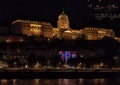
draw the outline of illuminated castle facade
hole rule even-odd
[[[19,67],[19,63],[21,63],[22,67],[27,65],[33,68],[34,63],[42,62],[42,60],[44,64],[43,64],[44,66],[46,61],[46,65],[48,65],[48,61],[53,62],[54,62],[56,56],[64,55],[64,59],[65,57],[67,63],[67,59],[71,56],[74,58],[78,56],[79,57],[80,55],[80,58],[75,58],[80,60],[81,63],[82,58],[87,60],[93,57],[98,57],[96,56],[103,58],[102,56],[109,56],[114,55],[117,60],[117,58],[116,56],[120,57],[119,49],[118,50],[116,48],[116,45],[112,44],[115,42],[108,41],[104,43],[100,42],[101,43],[96,42],[96,41],[92,43],[86,42],[88,43],[83,44],[84,42],[81,43],[81,40],[79,43],[79,39],[84,40],[100,40],[104,38],[105,36],[113,38],[116,40],[120,41],[120,38],[116,38],[115,34],[112,29],[106,29],[102,28],[90,27],[83,28],[79,30],[74,30],[70,27],[70,23],[69,18],[65,12],[63,11],[58,17],[57,26],[56,28],[51,25],[51,23],[47,22],[42,22],[27,20],[23,20],[19,19],[12,22],[10,31],[7,32],[6,35],[2,35],[1,33],[5,33],[1,29],[0,42],[0,51],[1,57],[6,60],[5,61],[9,60],[11,61],[12,60],[10,68],[11,67]],[[68,40],[75,40],[76,38],[76,41],[71,43],[72,42],[67,41]],[[57,66],[59,64],[53,64]],[[67,40],[64,42],[64,39]],[[58,40],[57,44],[56,41],[56,40]],[[119,48],[119,47],[119,44],[117,47]],[[7,28],[6,31],[4,28],[5,32],[6,32]],[[55,39],[55,42],[51,42],[54,41]],[[115,53],[115,54],[112,53],[116,52]],[[62,38],[62,43],[61,41]],[[103,48],[100,47],[102,46]],[[75,62],[76,64],[76,59]],[[45,61],[44,60],[45,59],[46,59]]]
[[[31,21],[29,20],[19,20],[21,19],[17,20],[12,23],[12,26],[13,34],[15,30],[15,34],[21,34],[29,36],[38,36],[43,35],[45,37],[52,38],[53,37],[53,33],[52,28],[53,28],[51,24],[46,22]]]
[[[79,30],[75,30],[71,29],[69,24],[70,24],[69,18],[65,12],[64,11],[58,16],[57,27],[58,28],[54,28],[50,23],[46,22],[31,21],[29,20],[20,20],[20,19],[13,22],[12,25],[13,31],[17,32],[16,33],[25,35],[30,36],[38,36],[42,35],[47,38],[50,39],[54,37],[57,38],[61,39],[63,38],[69,40],[73,40],[77,38],[80,38],[84,36],[85,40],[99,40],[106,36],[119,40],[119,38],[117,38],[116,39],[115,34],[112,29],[106,29],[102,28],[90,27],[83,28]]]

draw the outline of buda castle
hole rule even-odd
[[[70,27],[70,23],[68,15],[63,11],[58,17],[57,26],[57,28],[54,27],[50,24],[52,23],[47,22],[43,22],[28,20],[24,20],[20,19],[16,20],[11,23],[12,29],[11,27],[12,33],[13,34],[20,34],[25,35],[29,37],[30,36],[34,36],[38,37],[42,35],[43,36],[46,38],[50,39],[53,38],[57,38],[61,39],[63,38],[67,40],[73,40],[79,38],[84,37],[85,40],[100,40],[104,37],[107,36],[115,39],[116,40],[120,41],[120,39],[115,36],[115,34],[112,29],[97,28],[95,27],[88,27],[82,28],[78,30],[73,29]]]

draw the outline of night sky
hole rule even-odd
[[[0,24],[9,25],[10,25],[11,22],[17,19],[24,19],[40,21],[51,22],[51,23],[55,28],[56,26],[58,17],[61,12],[62,12],[62,11],[64,7],[65,12],[69,17],[70,23],[70,27],[74,29],[80,29],[78,28],[87,27],[85,26],[89,25],[90,19],[87,5],[87,3],[88,5],[87,0],[1,0],[0,3]]]

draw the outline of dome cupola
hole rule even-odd
[[[66,15],[64,11],[59,15],[58,20],[62,19],[67,20],[68,20],[68,18],[67,13]]]
[[[69,29],[70,28],[69,25],[69,19],[67,15],[64,11],[63,9],[63,12],[59,15],[57,24],[57,28],[62,29]]]

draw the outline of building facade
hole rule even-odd
[[[117,38],[116,39],[115,34],[112,29],[106,29],[102,28],[90,27],[83,28],[79,30],[75,30],[71,29],[69,23],[70,23],[68,15],[63,11],[58,17],[57,26],[57,28],[54,28],[50,23],[46,22],[42,22],[27,20],[20,20],[20,19],[13,22],[12,24],[13,32],[15,31],[16,33],[25,35],[30,36],[38,36],[42,35],[47,38],[49,38],[49,39],[54,37],[57,38],[61,39],[63,38],[69,40],[73,40],[84,36],[85,40],[100,40],[104,37],[106,36],[119,40],[119,38]]]
[[[92,27],[87,27],[83,29],[81,29],[84,36],[85,35],[87,40],[99,40],[106,36],[109,37],[114,38],[115,36],[115,32],[114,34],[113,30],[109,29],[98,28]]]
[[[45,37],[51,38],[53,33],[52,32],[52,28],[53,28],[51,24],[46,22],[42,22],[27,20],[23,20],[20,19],[16,20],[11,24],[13,29],[12,28],[13,34],[15,30],[15,34],[21,34],[29,36],[38,36],[43,35]]]

